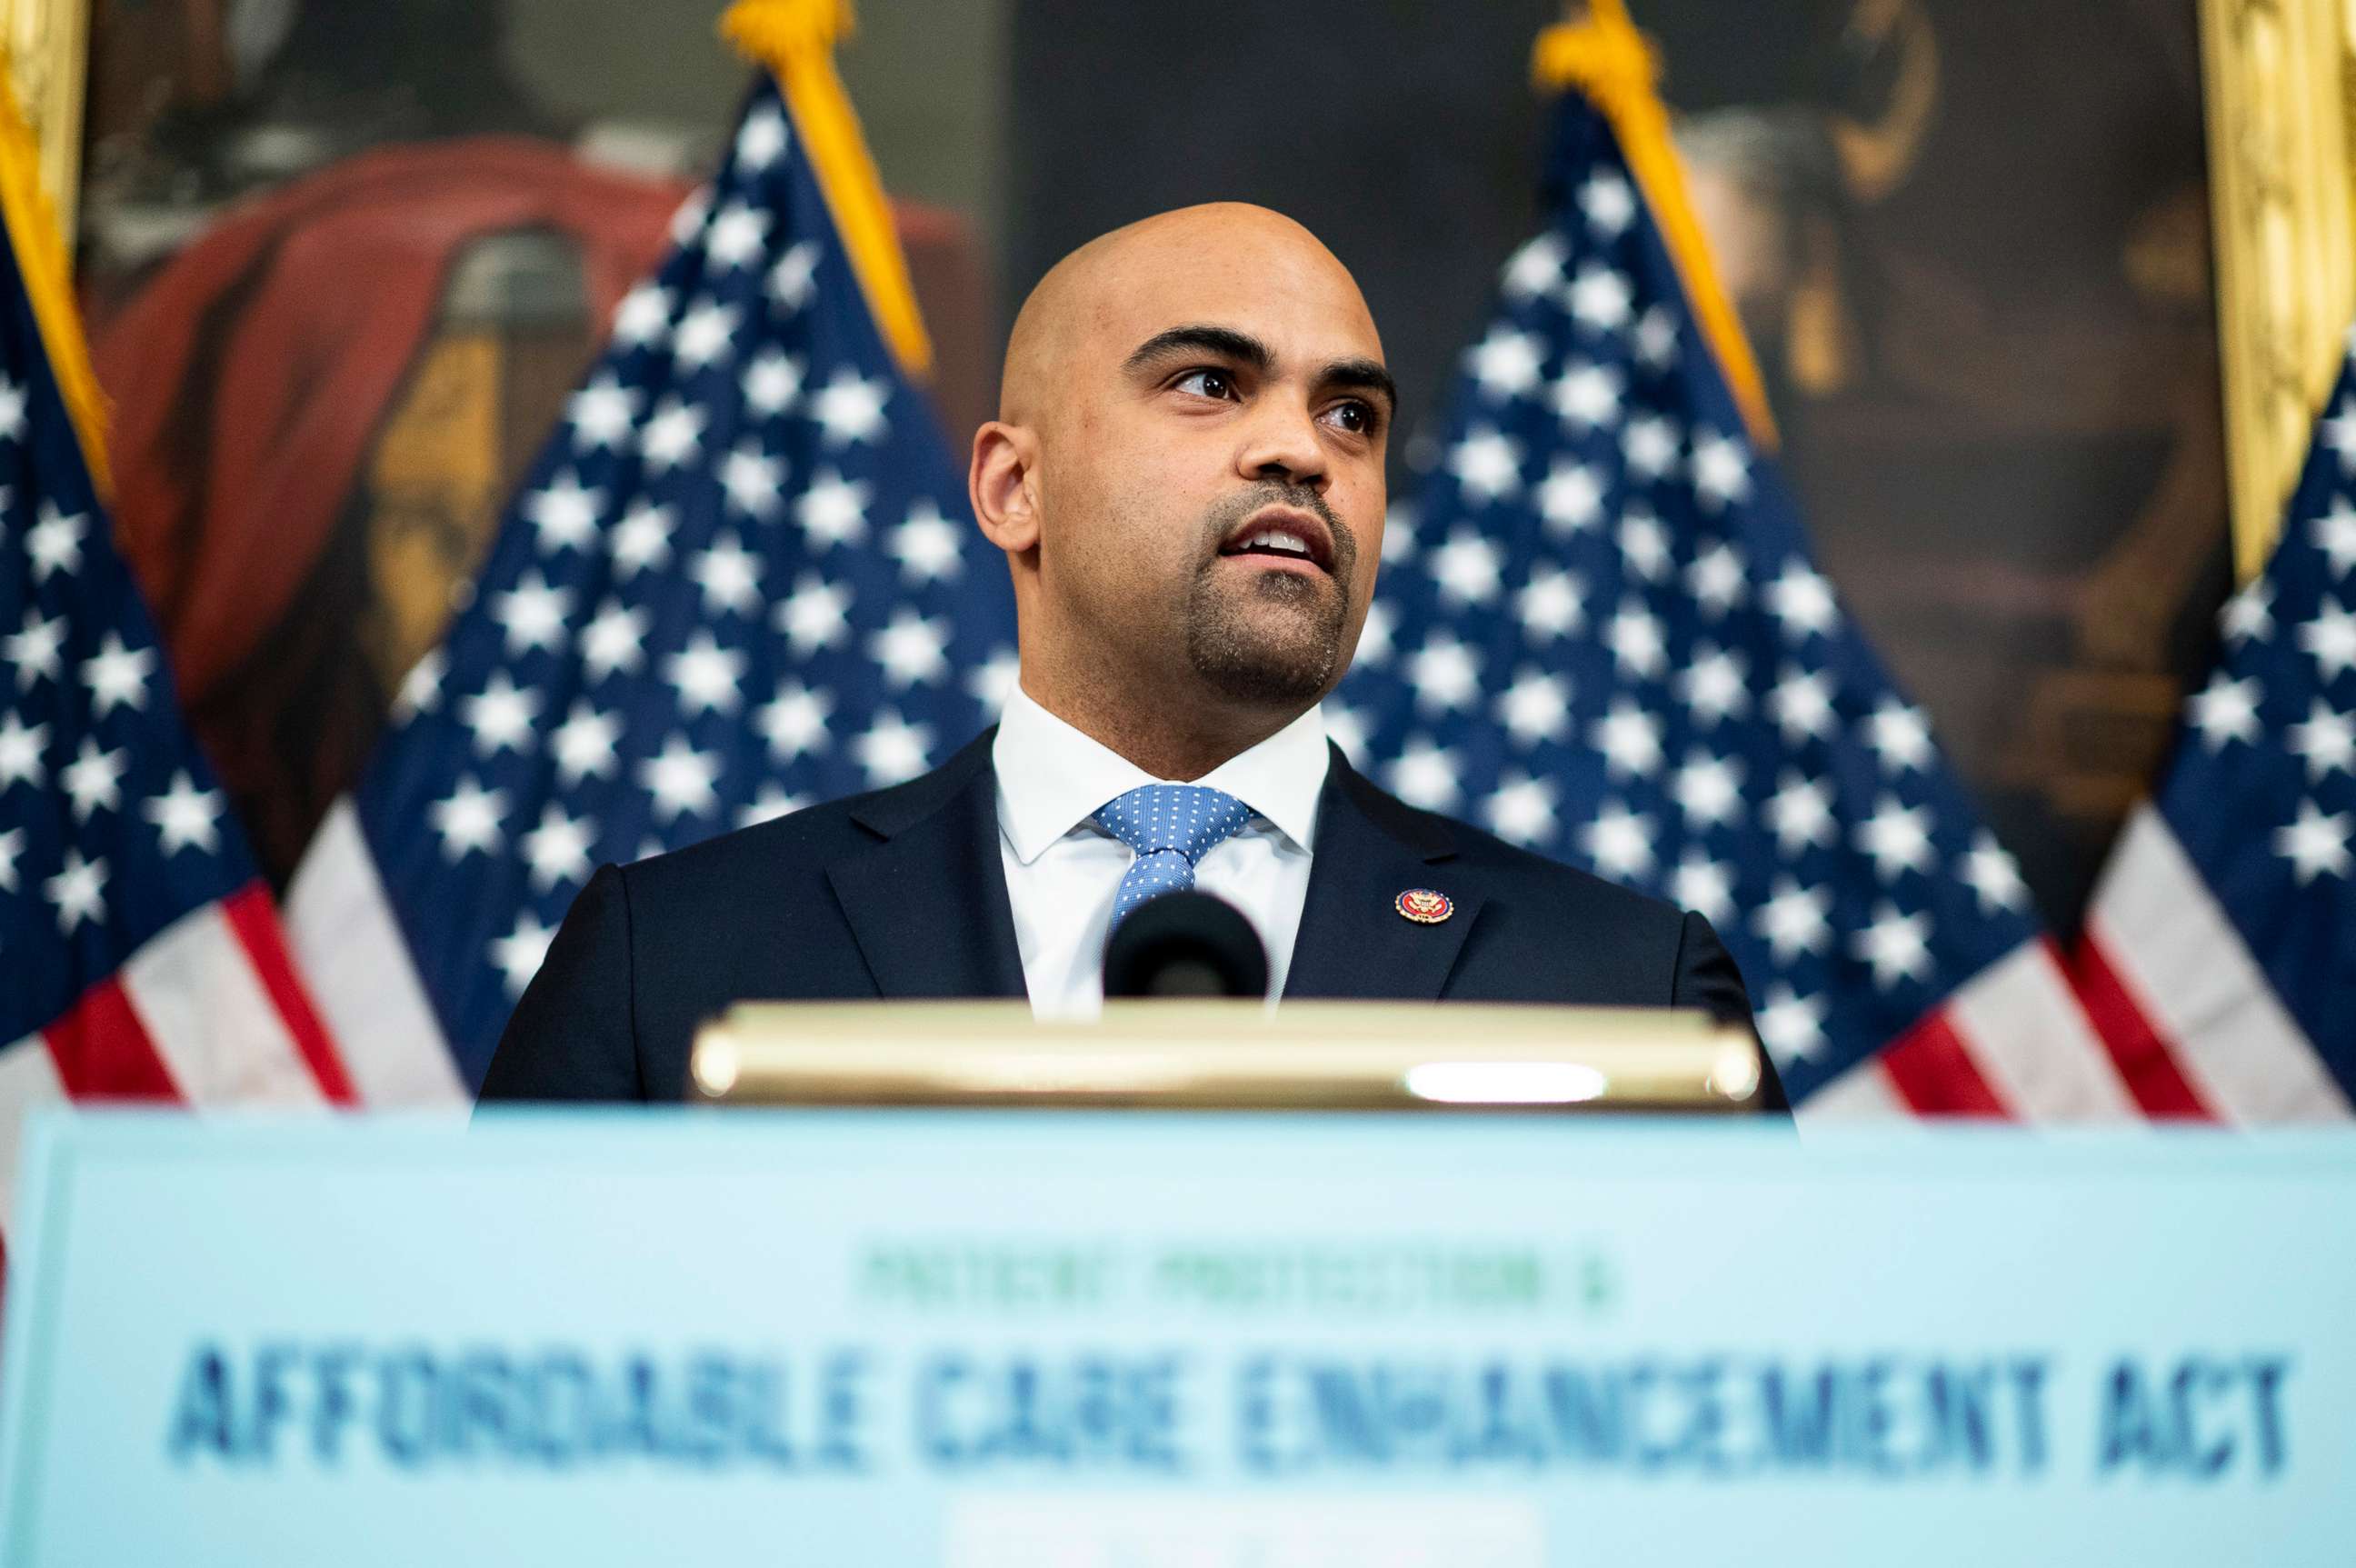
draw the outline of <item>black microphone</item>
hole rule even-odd
[[[1265,948],[1247,918],[1230,904],[1201,891],[1186,890],[1161,895],[1140,906],[1117,926],[1107,943],[1103,965],[1105,995],[1109,998],[1191,997],[1264,998],[1270,974]]]

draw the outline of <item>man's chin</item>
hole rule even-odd
[[[1339,618],[1320,606],[1303,605],[1293,607],[1260,605],[1239,608],[1244,612],[1196,622],[1190,631],[1189,656],[1194,670],[1207,683],[1235,700],[1263,705],[1312,703],[1323,696],[1337,674],[1341,628]]]

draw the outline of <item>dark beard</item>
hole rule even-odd
[[[1333,542],[1333,571],[1323,581],[1276,571],[1258,575],[1250,586],[1249,602],[1232,592],[1222,592],[1215,582],[1219,557],[1204,564],[1186,607],[1187,653],[1194,671],[1225,696],[1259,705],[1306,704],[1321,699],[1336,679],[1350,606],[1349,587],[1355,554],[1355,538],[1316,492],[1299,487],[1268,485],[1216,507],[1209,520],[1210,538],[1223,539],[1249,514],[1275,503],[1314,512],[1325,522]]]

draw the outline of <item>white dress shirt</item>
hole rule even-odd
[[[1017,686],[1005,702],[993,747],[1002,862],[1027,991],[1036,1017],[1092,1018],[1102,1004],[1102,956],[1116,894],[1135,854],[1092,821],[1093,812],[1124,792],[1159,780],[1042,707]],[[1280,995],[1290,963],[1308,882],[1319,800],[1330,762],[1322,714],[1314,707],[1280,731],[1192,783],[1236,796],[1253,812],[1246,828],[1205,852],[1196,867],[1196,886],[1240,908],[1260,936],[1269,957],[1270,999]]]

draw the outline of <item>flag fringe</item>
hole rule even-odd
[[[16,98],[13,59],[0,45],[0,212],[66,411],[75,429],[95,491],[102,501],[112,493],[103,445],[109,406],[95,377],[72,288],[70,265],[53,203],[41,180],[37,139]]]
[[[1655,91],[1660,68],[1656,50],[1632,23],[1622,0],[1589,0],[1585,19],[1554,25],[1540,33],[1532,56],[1533,79],[1542,91],[1580,91],[1610,122],[1682,279],[1688,300],[1757,445],[1772,450],[1779,440],[1758,364],[1733,305],[1719,278],[1688,197],[1665,108]]]
[[[850,0],[736,0],[720,20],[720,34],[745,57],[770,69],[778,81],[805,153],[809,159],[879,329],[905,373],[917,378],[930,374],[932,352],[878,172],[833,59],[834,46],[855,30]]]

